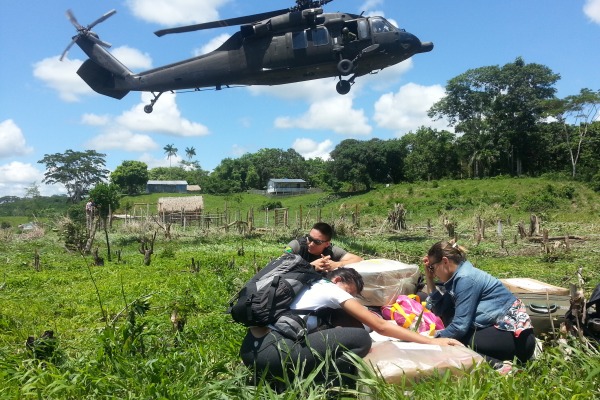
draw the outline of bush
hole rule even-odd
[[[3,221],[1,222],[0,223],[0,229],[9,229],[13,226],[9,223],[11,222]]]
[[[277,208],[283,208],[281,201],[268,201],[270,202],[266,202],[261,205],[259,210],[262,211],[264,211],[268,209],[271,210]]]

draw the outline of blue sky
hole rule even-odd
[[[424,41],[433,41],[434,49],[374,75],[359,78],[347,96],[337,95],[333,78],[283,86],[236,88],[195,93],[164,94],[150,116],[141,110],[149,100],[148,94],[132,92],[120,101],[93,93],[75,72],[86,56],[74,45],[62,63],[58,59],[76,31],[65,16],[66,9],[72,9],[80,24],[87,25],[112,8],[118,13],[94,28],[101,39],[112,44],[111,50],[123,63],[136,72],[188,58],[215,48],[238,28],[230,28],[156,37],[153,32],[159,29],[285,8],[294,5],[293,0],[114,0],[92,1],[56,0],[49,1],[19,0],[4,3],[0,19],[0,183],[0,196],[25,196],[25,189],[37,183],[43,195],[64,193],[64,188],[42,184],[44,165],[37,162],[47,154],[93,149],[106,154],[107,168],[112,170],[124,160],[140,160],[151,168],[170,165],[162,148],[170,143],[179,149],[178,158],[185,158],[185,147],[195,147],[200,167],[211,171],[224,158],[234,158],[266,148],[294,149],[307,158],[324,157],[341,141],[348,138],[363,140],[399,137],[424,125],[445,130],[444,121],[429,121],[426,110],[442,97],[448,80],[472,68],[510,63],[521,56],[526,62],[544,64],[562,77],[556,86],[560,97],[576,94],[581,88],[600,89],[600,0],[515,0],[493,1],[469,0],[440,1],[370,0],[336,0],[325,6],[325,12],[345,12],[381,15]]]

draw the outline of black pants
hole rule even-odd
[[[305,340],[300,342],[295,342],[274,331],[261,338],[255,338],[249,330],[243,341],[240,351],[240,355],[245,365],[255,369],[256,376],[260,377],[264,373],[270,378],[282,378],[292,381],[295,376],[303,378],[312,372],[327,357],[332,361],[341,374],[356,375],[354,365],[343,355],[346,350],[362,357],[366,356],[371,346],[371,339],[368,333],[364,328],[347,327],[338,327],[322,330],[308,334]],[[338,374],[331,365],[328,371],[322,370],[316,380],[323,382],[332,380],[336,384],[349,384],[352,380],[342,375],[342,382],[336,380]]]
[[[519,337],[515,337],[513,332],[498,329],[493,326],[472,330],[460,340],[464,344],[483,356],[493,366],[505,360],[512,361],[515,357],[519,362],[523,363],[530,359],[534,353],[536,344],[533,329],[528,329],[520,333]]]

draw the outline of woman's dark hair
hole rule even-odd
[[[429,250],[427,254],[430,261],[430,264],[439,262],[444,256],[458,265],[467,259],[466,252],[467,254],[467,249],[459,245],[458,245],[457,241],[453,239],[449,241],[441,241],[434,244]]]
[[[357,290],[357,294],[361,293],[364,287],[363,277],[353,268],[341,267],[327,273],[326,278],[330,280],[338,276],[342,282],[348,284],[354,284]]]

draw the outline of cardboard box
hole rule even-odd
[[[567,296],[570,294],[570,289],[559,287],[530,278],[508,278],[499,280],[513,293],[530,293],[562,295]]]
[[[371,259],[347,265],[347,266],[353,268],[362,276],[364,283],[364,288],[358,300],[365,306],[376,306],[378,307],[394,303],[399,295],[404,294],[412,294],[416,292],[416,287],[420,273],[418,265],[410,264],[406,264],[398,261],[385,259]]]

